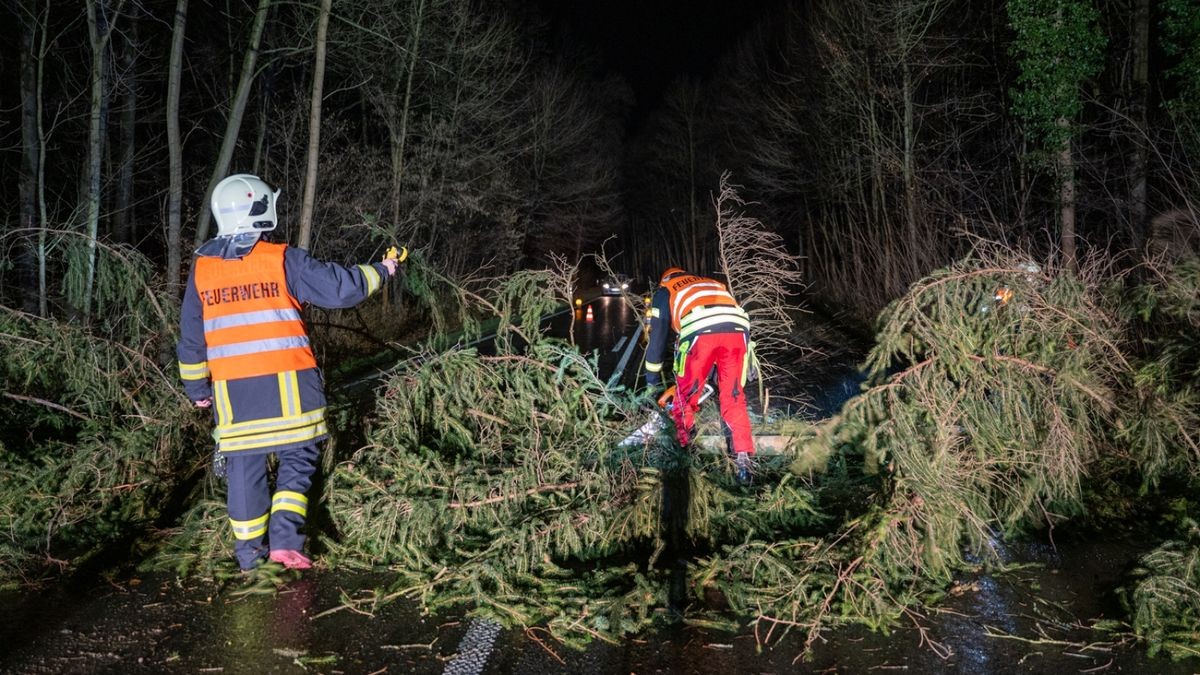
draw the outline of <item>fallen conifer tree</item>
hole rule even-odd
[[[473,348],[422,349],[392,370],[379,390],[366,445],[332,469],[325,502],[334,526],[326,564],[388,573],[390,584],[346,597],[346,606],[368,607],[405,596],[433,611],[455,606],[510,626],[539,627],[568,644],[614,639],[671,615],[663,553],[668,533],[679,533],[699,556],[689,569],[694,601],[684,617],[699,625],[735,628],[747,620],[764,646],[798,631],[808,647],[829,627],[853,622],[882,630],[910,621],[940,650],[922,618],[921,607],[939,597],[955,573],[993,559],[1002,539],[1054,527],[1093,508],[1091,496],[1152,490],[1167,469],[1194,481],[1196,398],[1187,383],[1195,367],[1194,286],[1185,263],[1169,274],[1176,285],[1129,283],[1096,264],[1068,273],[1008,251],[982,251],[919,282],[885,312],[868,362],[869,384],[836,415],[815,427],[794,419],[758,419],[757,430],[791,435],[795,441],[774,457],[763,457],[750,490],[733,485],[723,456],[681,451],[670,442],[669,430],[646,447],[622,447],[619,440],[643,421],[650,402],[603,385],[590,361],[567,343],[542,337],[536,322],[556,301],[541,273],[525,273],[475,299],[498,324],[496,350],[485,354]],[[1146,302],[1177,318],[1149,322]],[[1160,565],[1184,584],[1194,590],[1195,578]],[[701,433],[718,433],[711,405]],[[1159,596],[1142,593],[1142,606]]]
[[[172,342],[173,325],[164,307],[170,306],[160,288],[152,288],[149,262],[129,250],[101,248],[101,273],[97,280],[98,317],[89,326],[78,320],[46,319],[0,306],[0,584],[14,584],[73,568],[114,541],[131,540],[157,521],[174,499],[176,489],[194,474],[206,433],[178,387],[176,367],[164,364],[159,349]]]

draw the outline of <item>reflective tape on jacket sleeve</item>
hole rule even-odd
[[[371,295],[381,287],[381,278],[379,272],[375,269],[373,265],[364,265],[357,266],[362,273],[366,282],[367,290],[367,295]]]
[[[179,362],[179,370],[181,379],[188,381],[201,380],[207,379],[210,374],[207,360],[196,364],[187,364]]]

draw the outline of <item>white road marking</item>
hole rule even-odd
[[[471,620],[466,633],[460,641],[456,655],[446,665],[442,675],[479,675],[483,672],[488,658],[493,649],[495,641],[501,630],[501,626],[496,622],[486,619],[475,618]]]
[[[634,347],[637,345],[638,341],[636,338],[637,334],[641,329],[640,325],[635,325],[633,332],[628,336],[628,340],[626,348],[613,373],[606,384],[612,388],[620,379],[627,365]]]

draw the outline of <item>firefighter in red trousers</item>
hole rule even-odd
[[[652,299],[650,313],[650,328],[645,363],[646,383],[653,388],[659,386],[668,334],[673,331],[677,336],[674,358],[676,396],[671,410],[680,444],[686,447],[691,440],[697,403],[705,382],[714,366],[717,372],[721,416],[731,436],[738,481],[749,482],[754,447],[744,389],[749,366],[748,361],[749,317],[721,282],[689,273],[674,266],[664,272]]]
[[[276,229],[276,202],[279,192],[254,175],[240,174],[226,177],[214,189],[211,208],[218,225],[218,235],[198,248],[181,307],[181,336],[176,351],[185,392],[197,407],[214,409],[217,465],[224,460],[227,483],[227,504],[239,567],[248,571],[267,559],[293,569],[311,568],[311,561],[303,552],[305,537],[301,532],[308,512],[308,492],[319,455],[319,443],[328,437],[323,383],[300,311],[304,302],[329,309],[355,306],[377,290],[396,270],[397,260],[347,267],[314,259],[305,250],[260,240],[262,233]],[[273,493],[269,487],[267,457],[273,452],[279,460]]]

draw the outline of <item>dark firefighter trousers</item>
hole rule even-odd
[[[300,532],[306,520],[308,503],[307,495],[320,453],[316,444],[276,452],[279,462],[274,493],[270,491],[268,472],[268,453],[248,455],[228,455],[227,460],[227,507],[235,539],[235,554],[242,569],[251,569],[267,557],[270,550],[303,550],[305,535]]]

